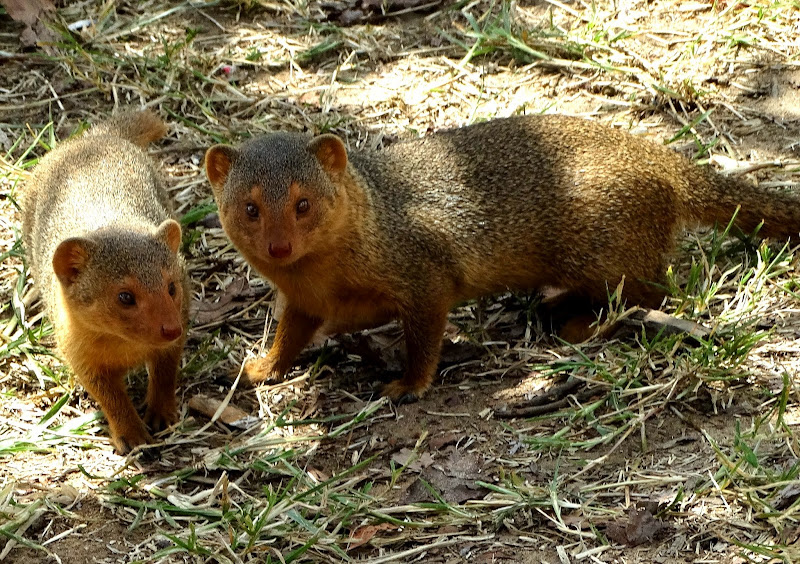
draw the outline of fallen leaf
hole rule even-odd
[[[227,314],[241,307],[242,304],[234,302],[232,298],[227,298],[223,295],[217,302],[210,302],[200,301],[193,312],[195,312],[193,317],[195,325],[204,325],[208,323],[212,323],[225,318]]]
[[[0,0],[0,4],[5,8],[9,16],[14,20],[25,24],[26,27],[20,35],[20,40],[22,45],[28,47],[36,45],[41,41],[51,41],[54,39],[53,35],[41,20],[46,12],[55,10],[55,6],[52,0]]]
[[[404,448],[392,455],[391,460],[395,462],[398,466],[403,466],[408,470],[419,472],[433,464],[435,459],[427,452],[420,455],[409,448]]]
[[[398,529],[397,525],[388,522],[375,525],[369,525],[357,528],[351,534],[349,538],[348,549],[349,551],[365,544],[375,537],[377,533],[383,530],[394,530]]]
[[[443,471],[447,476],[464,479],[477,480],[486,480],[488,473],[484,467],[482,456],[476,453],[466,452],[460,450],[454,449],[443,466]]]
[[[656,535],[667,527],[662,522],[657,520],[650,511],[643,511],[631,506],[628,512],[627,516],[616,521],[608,524],[606,532],[609,538],[618,544],[625,545],[629,547],[637,546],[646,543],[652,542]]]
[[[422,481],[417,478],[404,490],[400,498],[400,503],[403,505],[433,501],[435,498]]]
[[[423,469],[419,476],[428,484],[446,501],[450,503],[461,504],[468,500],[483,499],[487,490],[475,482],[479,480],[486,480],[490,477],[488,469],[484,468],[482,456],[475,454],[454,450],[442,465],[434,465]],[[435,497],[426,485],[421,480],[417,480],[404,492],[403,503],[415,503],[429,501],[434,501]]]
[[[192,303],[192,312],[194,325],[203,325],[226,319],[230,312],[243,308],[251,300],[270,291],[268,287],[258,288],[251,288],[246,278],[238,277],[227,285],[217,301],[213,302],[206,300],[197,301]]]
[[[222,403],[222,400],[199,394],[191,398],[188,403],[189,408],[211,419],[215,414]],[[228,404],[221,413],[218,420],[228,425],[239,427],[249,427],[253,417],[234,405]]]
[[[317,468],[307,468],[306,473],[314,479],[317,483],[321,483],[329,480],[331,476],[327,473]]]
[[[34,25],[43,11],[55,10],[55,6],[52,0],[0,0],[0,4],[5,8],[8,14],[13,20],[24,23],[28,26]]]

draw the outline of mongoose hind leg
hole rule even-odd
[[[266,357],[251,360],[246,362],[241,380],[243,384],[252,386],[270,380],[282,380],[291,368],[293,362],[299,354],[310,341],[323,322],[320,318],[309,316],[295,308],[291,303],[287,303],[286,308],[282,315],[277,327],[274,342]]]
[[[592,284],[587,284],[581,292],[568,292],[560,296],[552,303],[546,304],[550,319],[552,329],[558,337],[570,343],[581,343],[593,337],[609,337],[620,327],[618,323],[608,323],[608,294],[606,282]],[[622,299],[627,307],[638,305],[643,307],[658,308],[665,295],[664,290],[655,284],[644,281],[626,281],[623,286]]]
[[[144,421],[151,431],[155,432],[162,431],[178,421],[178,414],[175,393],[183,343],[179,344],[164,351],[159,351],[147,364],[149,378]]]
[[[381,391],[382,395],[388,397],[395,402],[400,403],[417,401],[424,394],[431,385],[438,363],[444,331],[446,326],[448,309],[440,306],[432,305],[427,309],[420,308],[402,319],[407,352],[407,366],[403,377],[386,384]]]
[[[125,370],[88,374],[80,374],[78,378],[84,387],[99,404],[108,422],[111,434],[112,441],[117,451],[121,454],[126,454],[137,446],[152,442],[152,438],[138,414],[125,388]]]
[[[562,324],[557,333],[558,337],[569,343],[575,344],[584,342],[596,335],[600,335],[603,319],[598,319],[598,315],[591,312],[571,317]],[[603,335],[607,332],[602,331]]]
[[[570,343],[578,343],[583,342],[593,337],[598,330],[600,312],[603,308],[598,302],[578,293],[567,292],[557,296],[554,300],[545,301],[542,305],[543,322],[545,330]]]
[[[655,309],[660,307],[667,293],[663,285],[664,281],[663,276],[658,279],[658,282],[638,281],[626,281],[623,290],[623,297],[629,306],[636,305],[648,308]]]

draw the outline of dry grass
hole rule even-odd
[[[219,227],[200,166],[204,148],[271,130],[334,131],[354,146],[378,146],[433,130],[516,113],[555,112],[582,115],[664,141],[694,159],[752,175],[765,184],[796,189],[800,170],[800,8],[796,1],[648,2],[433,2],[429,8],[344,26],[337,15],[353,1],[85,2],[59,9],[49,45],[25,52],[16,40],[22,28],[0,15],[0,232],[3,263],[0,272],[0,536],[6,539],[0,557],[12,562],[461,562],[790,562],[800,559],[797,371],[800,334],[796,250],[716,233],[688,234],[675,258],[667,312],[713,329],[707,339],[634,329],[619,338],[573,347],[552,344],[541,327],[532,298],[507,295],[458,308],[451,317],[442,375],[429,399],[397,408],[374,396],[375,382],[398,368],[395,329],[342,338],[303,354],[291,381],[255,391],[232,390],[225,376],[249,353],[259,353],[273,294],[233,250]],[[50,147],[122,105],[153,107],[171,124],[171,134],[153,153],[162,166],[187,232],[184,248],[193,271],[195,320],[184,360],[181,421],[162,438],[157,457],[114,455],[95,406],[51,351],[51,331],[24,275],[15,198],[28,171]],[[567,377],[582,382],[557,411],[531,418],[509,417],[509,411]],[[188,410],[188,400],[200,394],[231,402],[253,416],[229,427]],[[131,378],[135,393],[142,393],[142,378]]]

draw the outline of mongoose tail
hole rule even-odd
[[[735,225],[747,234],[752,233],[763,223],[758,233],[762,237],[766,237],[778,240],[797,239],[800,232],[800,198],[793,193],[761,187],[750,183],[742,179],[722,175],[707,167],[687,167],[687,185],[682,186],[681,198],[684,208],[682,215],[688,224],[711,225],[717,224],[723,227],[729,223],[732,217],[736,214]]]
[[[168,130],[166,124],[155,114],[148,110],[132,112],[123,112],[114,116],[108,120],[92,127],[86,134],[90,136],[107,135],[113,135],[127,140],[140,147],[144,147],[164,137]]]

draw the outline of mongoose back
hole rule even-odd
[[[739,205],[737,224],[750,233],[764,220],[760,235],[784,239],[800,232],[800,201],[795,195],[768,191],[697,166],[667,148],[595,122],[566,116],[548,115],[499,119],[441,132],[376,151],[348,151],[335,135],[271,134],[250,140],[239,148],[217,145],[207,151],[205,165],[225,231],[242,255],[286,296],[286,306],[267,357],[247,363],[244,374],[254,383],[283,375],[321,324],[341,330],[365,328],[399,318],[404,329],[408,360],[404,376],[383,388],[393,400],[421,395],[429,386],[435,372],[448,311],[459,301],[501,291],[555,287],[565,290],[572,299],[602,305],[624,276],[624,295],[628,303],[657,307],[664,295],[656,284],[664,279],[667,260],[679,231],[686,225],[728,223]],[[588,336],[585,330],[568,327],[567,334]]]
[[[60,349],[81,384],[100,405],[108,420],[113,443],[121,454],[152,439],[126,392],[124,376],[129,369],[146,363],[149,376],[145,421],[155,431],[177,421],[175,387],[185,335],[188,296],[184,262],[178,250],[181,240],[181,225],[173,219],[167,196],[156,169],[142,148],[166,134],[166,126],[151,112],[123,113],[90,129],[81,136],[63,143],[46,155],[37,166],[22,195],[23,237],[33,279],[38,285]]]

